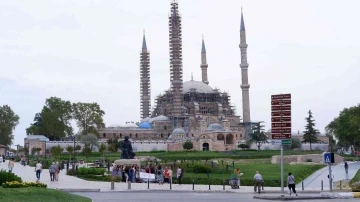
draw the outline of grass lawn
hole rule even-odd
[[[350,182],[350,184],[360,181],[360,168]]]
[[[262,176],[265,180],[280,180],[281,176],[280,172],[280,164],[272,164],[266,163],[264,164],[235,164],[235,167],[240,169],[241,173],[244,173],[241,179],[253,179],[255,174],[258,170]],[[284,167],[284,177],[285,181],[289,172],[290,172],[295,176],[296,183],[300,182],[317,170],[324,167],[323,165],[305,165],[297,164],[293,165],[285,164]],[[220,168],[214,168],[209,175],[210,178],[229,179],[235,168],[230,167],[228,171],[220,166]],[[203,173],[199,174],[196,174],[192,172],[188,172],[184,174],[186,177],[201,178],[207,178],[207,174]]]
[[[1,187],[0,190],[0,201],[3,202],[40,202],[44,201],[49,202],[61,202],[66,201],[87,202],[91,202],[91,199],[89,199],[85,197],[75,195],[52,189],[40,188],[31,187],[25,188],[6,188],[6,189]]]

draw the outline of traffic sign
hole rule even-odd
[[[272,102],[271,100],[271,105],[286,105],[291,104],[291,100],[273,100]]]
[[[325,153],[324,156],[324,162],[330,164],[331,164],[331,153]]]
[[[272,128],[278,128],[281,127],[279,128],[287,127],[285,128],[291,127],[291,122],[282,122],[280,123],[273,123],[271,124]]]
[[[291,134],[291,128],[281,128],[279,129],[271,129],[271,132],[274,133],[287,133]]]
[[[291,105],[283,105],[285,106],[279,105],[274,105],[276,106],[272,105],[271,108],[272,111],[278,111],[287,110],[291,110]]]
[[[273,123],[278,122],[291,122],[291,117],[272,117],[271,120]]]
[[[271,115],[274,116],[291,116],[291,111],[279,111],[275,112],[271,112]]]
[[[272,95],[271,98],[272,100],[287,99],[291,99],[291,94],[279,94],[277,95]]]
[[[284,145],[291,145],[292,144],[292,140],[290,139],[283,139],[282,141],[281,139],[281,144]]]
[[[281,139],[277,139],[275,140],[271,140],[272,145],[281,145],[282,144],[282,140]]]
[[[291,139],[291,134],[287,134],[283,133],[285,134],[272,134],[272,138],[273,140],[280,139]]]

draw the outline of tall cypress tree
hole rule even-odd
[[[305,127],[305,131],[302,132],[304,132],[303,141],[301,142],[306,143],[310,143],[310,150],[312,150],[312,143],[317,143],[318,141],[317,134],[318,136],[319,132],[316,128],[315,130],[315,120],[313,118],[311,110],[310,109],[308,113],[309,115],[305,119],[307,123]]]

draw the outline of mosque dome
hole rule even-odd
[[[175,128],[171,134],[168,139],[171,140],[177,140],[186,138],[186,132],[181,128],[176,128],[176,130]]]
[[[124,124],[113,124],[109,125],[109,128],[135,128],[139,127],[134,123],[128,122]]]
[[[214,91],[214,89],[210,86],[200,81],[197,81],[191,80],[183,83],[183,93],[189,93],[191,90],[192,89],[196,90],[196,92],[201,93],[213,93]]]
[[[217,123],[212,123],[214,124],[210,124],[207,129],[207,130],[214,131],[225,131],[225,130],[222,125],[221,125]]]
[[[152,127],[150,123],[146,122],[142,122],[139,126],[140,129],[151,129]]]

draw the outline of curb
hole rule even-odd
[[[321,196],[328,196],[337,198],[346,199],[360,198],[360,192],[337,192],[333,193],[329,192],[324,192],[326,193],[321,193]]]
[[[68,189],[59,188],[55,189],[61,191],[66,192],[100,192],[100,189],[70,189],[72,188]]]
[[[287,196],[255,196],[252,198],[256,199],[271,200],[281,201],[298,200],[305,200],[322,199],[334,199],[334,197],[326,196],[293,196],[295,197]]]

